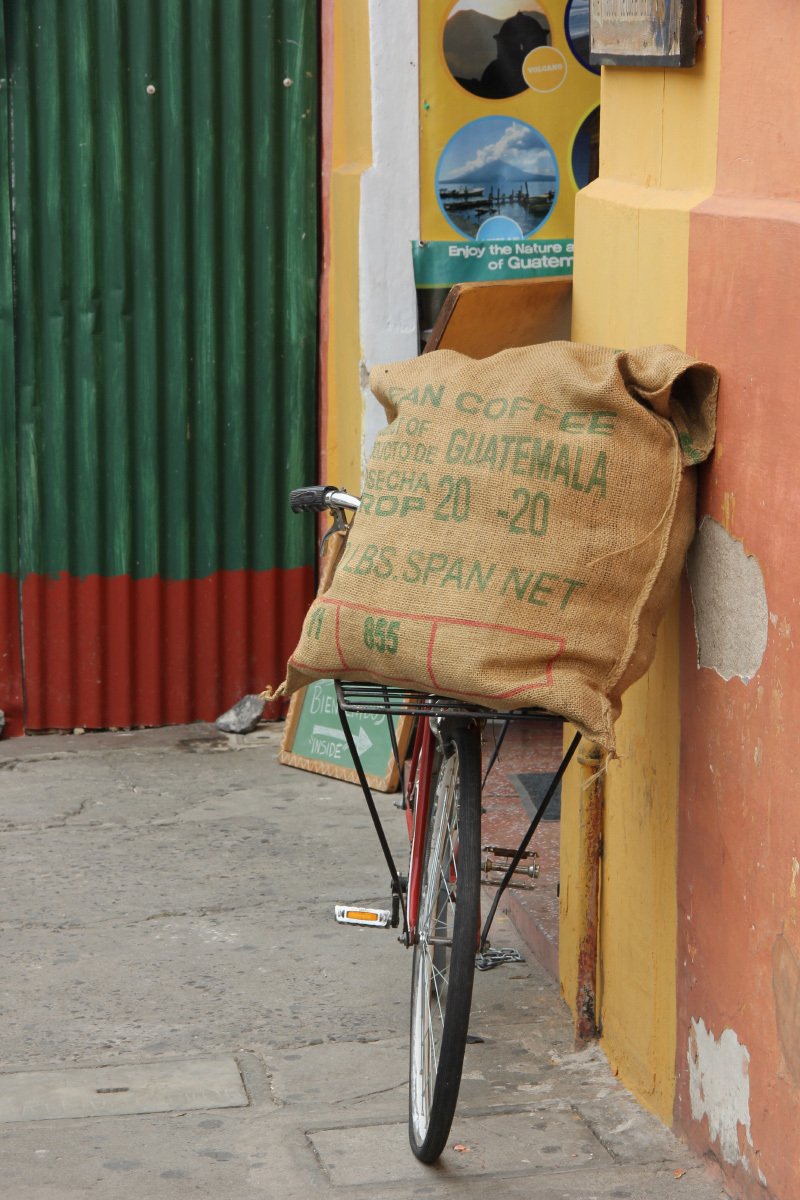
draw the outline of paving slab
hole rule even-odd
[[[0,1123],[62,1119],[97,1116],[123,1115],[247,1106],[248,1100],[236,1060],[230,1056],[219,1056],[210,1059],[164,1060],[158,1062],[89,1068],[78,1068],[32,1072],[0,1073]]]
[[[560,1170],[584,1170],[588,1165],[611,1164],[613,1159],[578,1114],[554,1104],[524,1111],[485,1114],[463,1118],[458,1125],[462,1140],[453,1144],[453,1152],[448,1159],[449,1172],[457,1176],[530,1174],[537,1169]],[[342,1127],[311,1132],[310,1140],[333,1186],[382,1185],[389,1176],[395,1182],[418,1179],[418,1167],[408,1153],[407,1129],[405,1123]]]

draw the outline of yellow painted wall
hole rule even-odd
[[[359,257],[359,222],[361,177],[372,163],[370,87],[369,68],[370,58],[368,0],[330,0],[333,16],[333,75],[331,128],[331,151],[328,211],[325,215],[326,249],[329,263],[327,361],[323,392],[327,408],[326,441],[327,482],[360,491],[361,399],[359,364],[362,358],[359,325],[358,269]]]
[[[689,212],[713,191],[716,162],[722,0],[708,0],[699,64],[691,70],[604,68],[601,95],[601,175],[577,198],[573,339],[619,347],[667,341],[685,347],[688,285]],[[676,1032],[676,868],[679,731],[678,682],[678,601],[661,626],[656,658],[648,674],[626,693],[618,729],[618,761],[610,763],[606,778],[599,948],[598,1003],[605,1051],[626,1085],[667,1124],[672,1121]],[[569,880],[576,878],[580,769],[574,765],[567,776],[562,811],[560,970],[563,993],[574,1008],[577,981],[578,915]]]

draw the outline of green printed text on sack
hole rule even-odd
[[[553,483],[560,482],[566,487],[585,493],[595,492],[605,499],[607,478],[607,452],[600,451],[585,458],[584,447],[563,443],[557,446],[553,440],[514,435],[494,435],[473,432],[457,427],[451,433],[445,456],[445,462],[470,466],[482,466],[524,477],[532,477]]]
[[[431,484],[427,472],[406,471],[399,469],[385,471],[372,468],[366,472],[366,490],[362,493],[360,511],[378,517],[402,517],[427,510],[426,499],[434,489],[433,504],[433,517],[438,521],[453,521],[459,523],[468,519],[470,510],[471,487],[469,477],[445,475]],[[376,495],[370,488],[378,489],[382,494]]]
[[[427,589],[446,589],[461,592],[477,592],[498,591],[503,596],[540,607],[555,607],[563,611],[579,590],[586,586],[585,581],[552,571],[514,567],[503,569],[495,562],[450,555],[442,551],[411,550],[402,555],[394,545],[350,543],[338,569],[347,574],[415,585]]]

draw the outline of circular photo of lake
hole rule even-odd
[[[479,97],[493,100],[510,98],[526,91],[528,86],[523,73],[523,63],[533,49],[551,44],[551,31],[548,18],[538,0],[458,0],[448,14],[443,37],[443,49],[448,68],[458,83],[466,90]]]
[[[437,167],[436,186],[438,202],[446,219],[457,232],[469,238],[511,239],[528,236],[547,220],[556,202],[559,186],[559,176],[556,158],[547,140],[534,127],[516,119],[494,115],[470,122],[455,134],[444,148]]]
[[[589,60],[590,50],[590,0],[569,0],[565,13],[565,29],[568,42],[574,56],[583,67],[595,74],[600,75],[600,67],[591,64]]]
[[[573,176],[578,189],[585,187],[599,175],[600,111],[599,105],[587,116],[578,129],[572,145],[571,162]]]

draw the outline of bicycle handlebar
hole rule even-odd
[[[361,504],[359,499],[330,485],[315,485],[296,489],[290,492],[289,501],[293,512],[315,511],[320,512],[334,508],[357,510]]]

